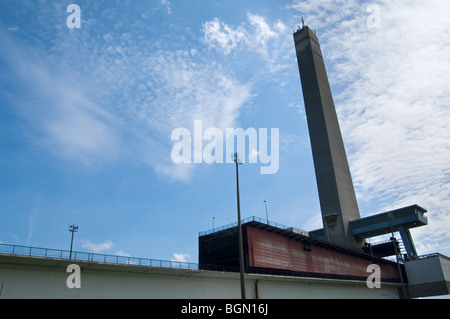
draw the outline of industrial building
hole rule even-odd
[[[311,142],[323,224],[321,229],[306,231],[253,217],[245,219],[238,223],[199,233],[199,263],[195,264],[85,253],[69,253],[65,251],[0,244],[0,298],[218,298],[235,299],[241,296],[239,286],[241,264],[244,269],[244,289],[250,299],[333,298],[411,298],[444,295],[450,292],[450,258],[439,254],[418,256],[409,229],[428,225],[427,210],[417,204],[362,218],[359,211],[352,180],[318,37],[309,27],[303,26],[294,33],[294,38]],[[67,270],[72,263],[80,267],[81,288],[70,288],[67,283],[69,274]],[[390,241],[378,244],[368,244],[365,239],[391,233]],[[373,274],[371,269],[378,269],[380,286],[372,287],[368,281]],[[393,237],[394,232],[400,232],[401,240]],[[395,261],[384,259],[394,255]],[[240,231],[242,235],[242,247],[239,238]],[[241,261],[240,247],[243,252]]]
[[[401,249],[401,241],[394,238],[388,242],[375,245],[366,245],[360,250],[349,249],[312,236],[309,232],[263,220],[257,217],[251,217],[242,221],[243,245],[245,270],[246,276],[250,274],[264,274],[272,276],[287,276],[293,278],[303,278],[331,280],[344,283],[351,282],[366,285],[370,275],[369,266],[374,265],[379,266],[381,286],[389,286],[392,290],[388,298],[413,298],[446,295],[450,293],[450,258],[437,253],[424,256],[415,255],[409,258],[405,248]],[[228,271],[239,272],[238,233],[237,223],[230,225],[199,233],[199,265],[202,270],[212,270],[218,267]],[[390,213],[382,213],[360,221],[367,222],[365,236],[369,233],[379,234],[382,230],[377,221]],[[389,230],[405,227],[406,222],[399,226],[403,217],[398,216],[393,222],[389,221],[385,223]],[[367,290],[360,298],[382,298],[375,289],[371,289]],[[418,211],[403,219],[424,219],[423,213]],[[382,258],[397,254],[398,262]],[[393,211],[399,213],[413,210],[417,206]],[[359,227],[352,228],[355,233],[361,231]],[[322,298],[331,298],[325,294]],[[313,233],[321,233],[321,229]],[[412,224],[419,224],[412,220]]]
[[[245,271],[250,272],[289,273],[300,276],[340,279],[363,280],[367,277],[367,270],[370,265],[377,265],[380,270],[381,280],[385,282],[396,282],[400,284],[399,296],[403,298],[448,294],[450,287],[450,258],[437,254],[431,259],[419,258],[409,229],[427,225],[426,210],[418,205],[414,205],[362,218],[360,214],[344,145],[319,40],[314,31],[304,25],[294,33],[294,39],[307,118],[323,224],[324,228],[308,232],[289,227],[281,227],[253,220],[238,227],[204,233],[199,238],[199,263],[227,266],[239,267],[239,249],[238,232],[242,232],[242,246]],[[391,233],[390,241],[374,245],[366,243],[366,239]],[[396,262],[388,261],[382,257],[395,256]],[[393,234],[398,231],[402,240],[397,240]],[[428,267],[429,262],[435,266]]]
[[[368,274],[367,269],[370,264],[377,264],[381,269],[381,280],[387,282],[401,282],[396,263],[335,245],[325,241],[313,239],[291,228],[275,226],[258,221],[255,217],[242,225],[243,236],[244,258],[247,272],[275,274],[288,274],[305,277],[356,280],[366,281]],[[199,265],[217,265],[233,267],[239,267],[237,228],[234,227],[199,236]]]

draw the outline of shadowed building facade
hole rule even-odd
[[[318,38],[309,27],[305,26],[294,33],[294,37],[306,112],[312,150],[324,229],[324,240],[352,249],[361,249],[364,241],[355,237],[352,233],[350,227],[350,221],[359,219],[360,215],[343,141],[321,50]]]

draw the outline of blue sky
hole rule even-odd
[[[279,128],[279,171],[271,175],[260,175],[261,163],[240,166],[241,217],[265,216],[264,199],[268,206],[269,219],[285,225],[311,230],[321,227],[320,211],[292,32],[304,20],[319,36],[339,118],[362,217],[417,203],[428,210],[429,225],[412,231],[420,254],[439,252],[449,255],[450,191],[450,38],[449,3],[442,1],[299,1],[181,1],[165,0],[143,1],[40,1],[0,0],[0,242],[68,250],[70,242],[69,224],[80,226],[74,241],[74,250],[162,259],[198,262],[198,232],[218,226],[234,222],[236,218],[235,170],[233,164],[173,164],[171,132],[180,127],[193,131],[194,120],[201,120],[205,128]],[[66,8],[71,2],[81,7],[81,28],[68,29]],[[371,5],[377,5],[380,23],[376,28],[370,27]]]

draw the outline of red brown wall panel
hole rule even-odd
[[[288,270],[298,272],[304,272],[347,276],[364,277],[368,277],[367,266],[374,263],[374,261],[334,250],[313,245],[310,245],[311,251],[305,250],[302,242],[291,239],[285,236],[261,229],[249,226],[247,230],[248,249],[249,267]],[[382,279],[399,279],[398,272],[395,264],[387,263],[377,263],[380,267]]]

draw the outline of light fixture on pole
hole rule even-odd
[[[72,225],[70,226],[69,227],[69,231],[72,232],[71,241],[70,250],[69,259],[73,258],[72,257],[72,253],[73,243],[74,233],[78,231],[78,226]]]
[[[392,221],[394,217],[392,213],[388,213],[387,216],[389,220],[391,232],[391,236],[390,240],[392,241],[395,255],[396,257],[396,261],[402,289],[402,294],[403,292],[402,298],[405,299],[407,298],[407,294],[404,282],[399,260],[399,253],[397,249],[397,241],[395,237],[394,236],[394,231],[392,223]]]
[[[267,203],[265,199],[264,201],[266,213],[267,224],[269,225],[269,221],[267,207]]]
[[[238,226],[239,248],[239,253],[240,273],[241,295],[241,299],[246,299],[245,287],[244,270],[243,244],[242,233],[241,217],[240,208],[239,182],[238,166],[243,163],[239,157],[238,153],[233,153],[232,158],[236,165],[236,173],[237,195],[237,200],[238,222]]]

